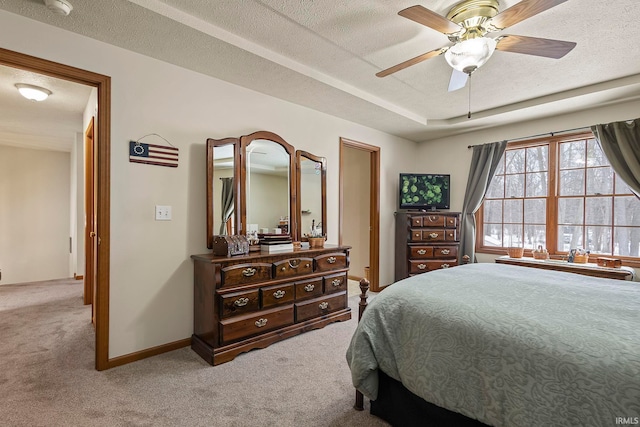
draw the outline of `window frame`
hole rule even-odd
[[[575,141],[594,139],[595,137],[591,131],[582,132],[533,138],[519,141],[509,142],[506,150],[521,149],[543,145],[548,145],[548,186],[546,200],[547,205],[546,214],[546,245],[551,259],[564,259],[569,254],[565,251],[558,250],[558,227],[559,171],[558,167],[560,143]],[[484,246],[484,200],[475,215],[476,225],[476,240],[475,249],[476,253],[495,255],[507,255],[507,247]],[[588,261],[594,263],[599,256],[620,258],[624,266],[640,267],[640,257],[634,257],[603,254],[593,254]],[[523,256],[532,257],[532,249],[525,248]],[[611,198],[615,201],[615,197],[624,195],[614,193]],[[586,191],[582,200],[590,197]],[[490,199],[493,200],[506,200],[503,194],[503,199]],[[527,200],[526,191],[523,199]],[[590,169],[586,165],[585,170]],[[613,217],[611,226],[613,227]],[[504,230],[504,222],[502,222]]]

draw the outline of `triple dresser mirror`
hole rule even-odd
[[[245,136],[207,140],[207,248],[213,248],[213,235],[259,233],[276,233],[291,234],[294,241],[305,240],[305,236],[314,229],[315,234],[326,237],[326,159],[301,150],[296,151],[293,146],[278,135],[267,131],[258,131]]]

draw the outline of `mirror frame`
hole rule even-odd
[[[207,219],[207,248],[213,249],[213,236],[218,234],[214,227],[214,203],[217,203],[214,199],[214,148],[227,145],[233,145],[233,152],[234,164],[233,168],[234,184],[234,214],[236,227],[236,231],[240,223],[239,200],[240,183],[238,177],[240,177],[240,140],[237,138],[226,138],[218,140],[212,139],[207,139],[206,148],[207,152],[206,156],[207,166],[207,183],[206,187],[207,195],[206,199],[207,201],[206,211]]]
[[[326,201],[327,181],[327,161],[325,157],[317,156],[305,151],[297,150],[296,153],[296,173],[297,177],[296,184],[296,192],[297,196],[296,203],[296,211],[298,216],[297,233],[298,240],[302,240],[304,235],[302,228],[302,205],[301,201],[302,197],[301,182],[302,178],[301,167],[301,161],[303,157],[315,162],[321,163],[321,188],[322,210],[321,215],[322,229],[325,240],[327,240],[328,233],[327,230],[327,205]]]
[[[296,211],[297,202],[296,193],[296,175],[294,159],[295,153],[295,148],[278,135],[274,133],[266,131],[258,131],[247,135],[240,137],[240,182],[239,191],[241,203],[240,204],[240,217],[239,226],[237,229],[237,234],[246,234],[246,210],[247,204],[245,199],[246,195],[246,179],[247,169],[246,165],[247,151],[247,147],[255,140],[268,140],[281,145],[289,155],[289,233],[294,241],[298,240],[297,233],[298,228]]]

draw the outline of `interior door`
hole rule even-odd
[[[97,210],[96,167],[97,141],[94,130],[94,118],[92,117],[88,126],[85,132],[85,139],[84,143],[85,147],[85,265],[84,288],[84,304],[92,304],[91,322],[95,325],[95,312],[97,292],[97,242],[98,244],[96,214]]]

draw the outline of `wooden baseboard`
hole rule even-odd
[[[113,368],[154,356],[171,351],[186,347],[191,345],[191,338],[187,338],[185,339],[165,344],[125,355],[109,359],[108,364],[108,368]]]
[[[350,280],[354,280],[359,282],[363,277],[354,276],[350,275],[348,275],[348,279]]]
[[[74,279],[79,280],[83,280],[83,275],[76,275],[74,272]]]

